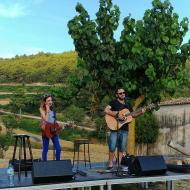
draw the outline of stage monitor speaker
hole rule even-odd
[[[72,180],[74,175],[73,174],[71,160],[63,160],[57,161],[54,160],[50,161],[43,161],[33,162],[32,171],[32,179],[34,184],[45,183],[54,183],[61,182],[70,181]]]
[[[167,167],[164,159],[163,156],[137,156],[132,159],[128,169],[129,169],[129,173],[132,175],[142,176],[159,175],[165,174],[167,170]]]

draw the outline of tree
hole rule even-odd
[[[13,115],[6,115],[2,116],[2,121],[6,129],[6,133],[11,135],[13,134],[13,130],[19,128],[18,121],[18,119]]]
[[[147,154],[148,152],[148,144],[153,143],[155,143],[158,137],[159,133],[159,131],[158,120],[157,120],[155,115],[151,113],[146,113],[141,117],[137,118],[136,123],[135,138],[135,142],[142,145],[142,148],[145,143],[147,147]]]
[[[10,140],[11,138],[10,134],[0,134],[0,158],[4,158],[5,154],[5,153],[8,149],[10,144],[11,144],[11,140]]]
[[[90,100],[91,108],[92,112],[96,110],[101,98],[105,96],[108,92],[111,95],[113,87],[115,87],[117,75],[113,72],[116,70],[116,66],[115,61],[117,60],[117,56],[116,47],[117,43],[114,37],[114,32],[117,28],[119,24],[119,18],[120,12],[117,6],[112,7],[112,2],[110,0],[106,1],[100,1],[100,7],[98,12],[96,21],[92,21],[86,10],[84,9],[82,5],[78,3],[75,10],[79,13],[79,16],[74,17],[68,24],[70,34],[74,41],[76,50],[77,50],[80,59],[80,63],[79,67],[81,70],[79,74],[82,74],[76,79],[78,87],[86,91],[91,93]]]
[[[110,97],[117,86],[122,86],[126,89],[129,96],[134,97],[135,101],[133,109],[136,109],[142,103],[152,102],[159,103],[162,96],[166,93],[173,94],[178,86],[185,82],[185,63],[189,55],[190,43],[182,44],[183,38],[188,30],[188,19],[184,18],[179,24],[177,13],[173,13],[173,8],[169,1],[153,0],[151,9],[146,10],[142,19],[137,21],[130,16],[124,17],[123,25],[124,29],[122,30],[120,40],[116,41],[114,38],[114,32],[117,28],[119,23],[120,12],[118,7],[113,5],[111,0],[100,0],[100,5],[99,10],[96,15],[97,17],[95,21],[91,20],[87,12],[81,4],[77,4],[76,11],[80,14],[68,22],[69,32],[74,41],[75,47],[81,61],[79,68],[83,71],[79,78],[74,82],[81,88],[86,89],[87,92],[92,92],[92,98],[91,105],[95,111],[107,93]],[[134,131],[135,121],[131,125],[132,131],[131,140],[132,144],[131,153],[134,148]]]
[[[13,113],[17,113],[21,112],[21,111],[25,106],[24,101],[27,96],[26,94],[26,90],[23,88],[18,88],[16,92],[15,92],[13,97],[11,99],[10,108]]]

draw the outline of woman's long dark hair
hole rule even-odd
[[[47,112],[45,104],[48,97],[49,99],[49,97],[53,98],[51,94],[47,94],[49,95],[44,95],[42,100],[40,104],[40,108],[44,110],[46,112]],[[55,112],[54,108],[54,104],[52,104],[52,107],[51,105],[50,110],[54,111]]]

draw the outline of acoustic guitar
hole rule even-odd
[[[45,136],[47,138],[52,138],[53,136],[58,134],[63,128],[59,126],[60,125],[56,122],[52,123],[46,122],[45,127],[45,128],[42,132],[43,136]],[[65,123],[64,128],[71,128],[74,126],[68,125],[70,124],[66,124]]]
[[[138,113],[142,113],[142,110],[143,108],[147,111],[153,108],[154,107],[156,106],[152,104],[149,105],[141,108],[140,108],[135,111],[131,112],[126,108],[121,110],[118,114],[118,118],[112,116],[107,114],[106,113],[105,118],[108,128],[115,131],[116,130],[120,129],[124,124],[129,123],[133,120],[133,115],[134,115]],[[124,116],[124,119],[122,120],[118,119],[119,117],[120,116]]]

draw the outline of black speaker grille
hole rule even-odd
[[[62,160],[58,161],[46,161],[34,162],[33,165],[32,171],[33,183],[46,183],[59,182],[71,180],[73,179],[73,174],[71,160]]]
[[[141,176],[157,175],[161,175],[166,173],[167,169],[167,167],[164,160],[163,156],[138,156],[134,158],[133,159],[129,167],[129,170],[130,174]]]

